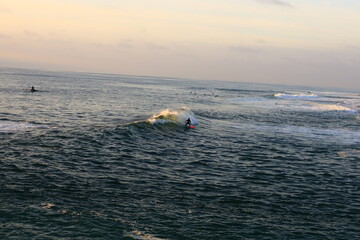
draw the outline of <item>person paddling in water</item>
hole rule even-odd
[[[37,90],[36,91],[33,85],[30,91],[32,92],[36,92]]]
[[[191,121],[189,117],[185,122],[185,126],[186,126],[190,127],[191,125]]]

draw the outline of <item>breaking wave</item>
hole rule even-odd
[[[315,104],[315,102],[311,108],[312,110],[321,111],[353,111],[353,109],[344,106],[333,104]]]
[[[319,96],[315,94],[307,93],[309,94],[289,94],[281,93],[278,93],[274,94],[274,97],[282,99],[309,99],[318,98]]]
[[[172,110],[166,109],[157,114],[154,115],[150,118],[147,121],[152,124],[166,124],[171,123],[179,125],[184,125],[186,120],[190,118],[192,126],[193,125],[195,125],[199,123],[195,116],[195,115],[191,110],[186,107],[181,107],[183,108]]]

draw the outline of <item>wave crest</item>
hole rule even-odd
[[[310,98],[311,99],[320,97],[318,95],[309,93],[310,94],[289,94],[281,93],[278,93],[274,94],[274,97],[284,99],[306,99]]]
[[[344,106],[332,104],[315,104],[315,102],[311,108],[312,110],[323,111],[353,111],[352,109]]]
[[[181,107],[183,108],[172,110],[166,109],[157,114],[153,115],[152,117],[148,119],[148,122],[152,124],[162,124],[173,123],[179,125],[184,125],[186,121],[189,117],[193,126],[194,125],[198,124],[198,120],[196,118],[194,113],[189,109],[185,107]]]

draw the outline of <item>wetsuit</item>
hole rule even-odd
[[[188,118],[185,123],[185,126],[189,126],[190,128],[191,122],[190,118]]]

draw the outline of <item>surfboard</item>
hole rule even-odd
[[[189,128],[195,128],[195,126],[189,126]]]

